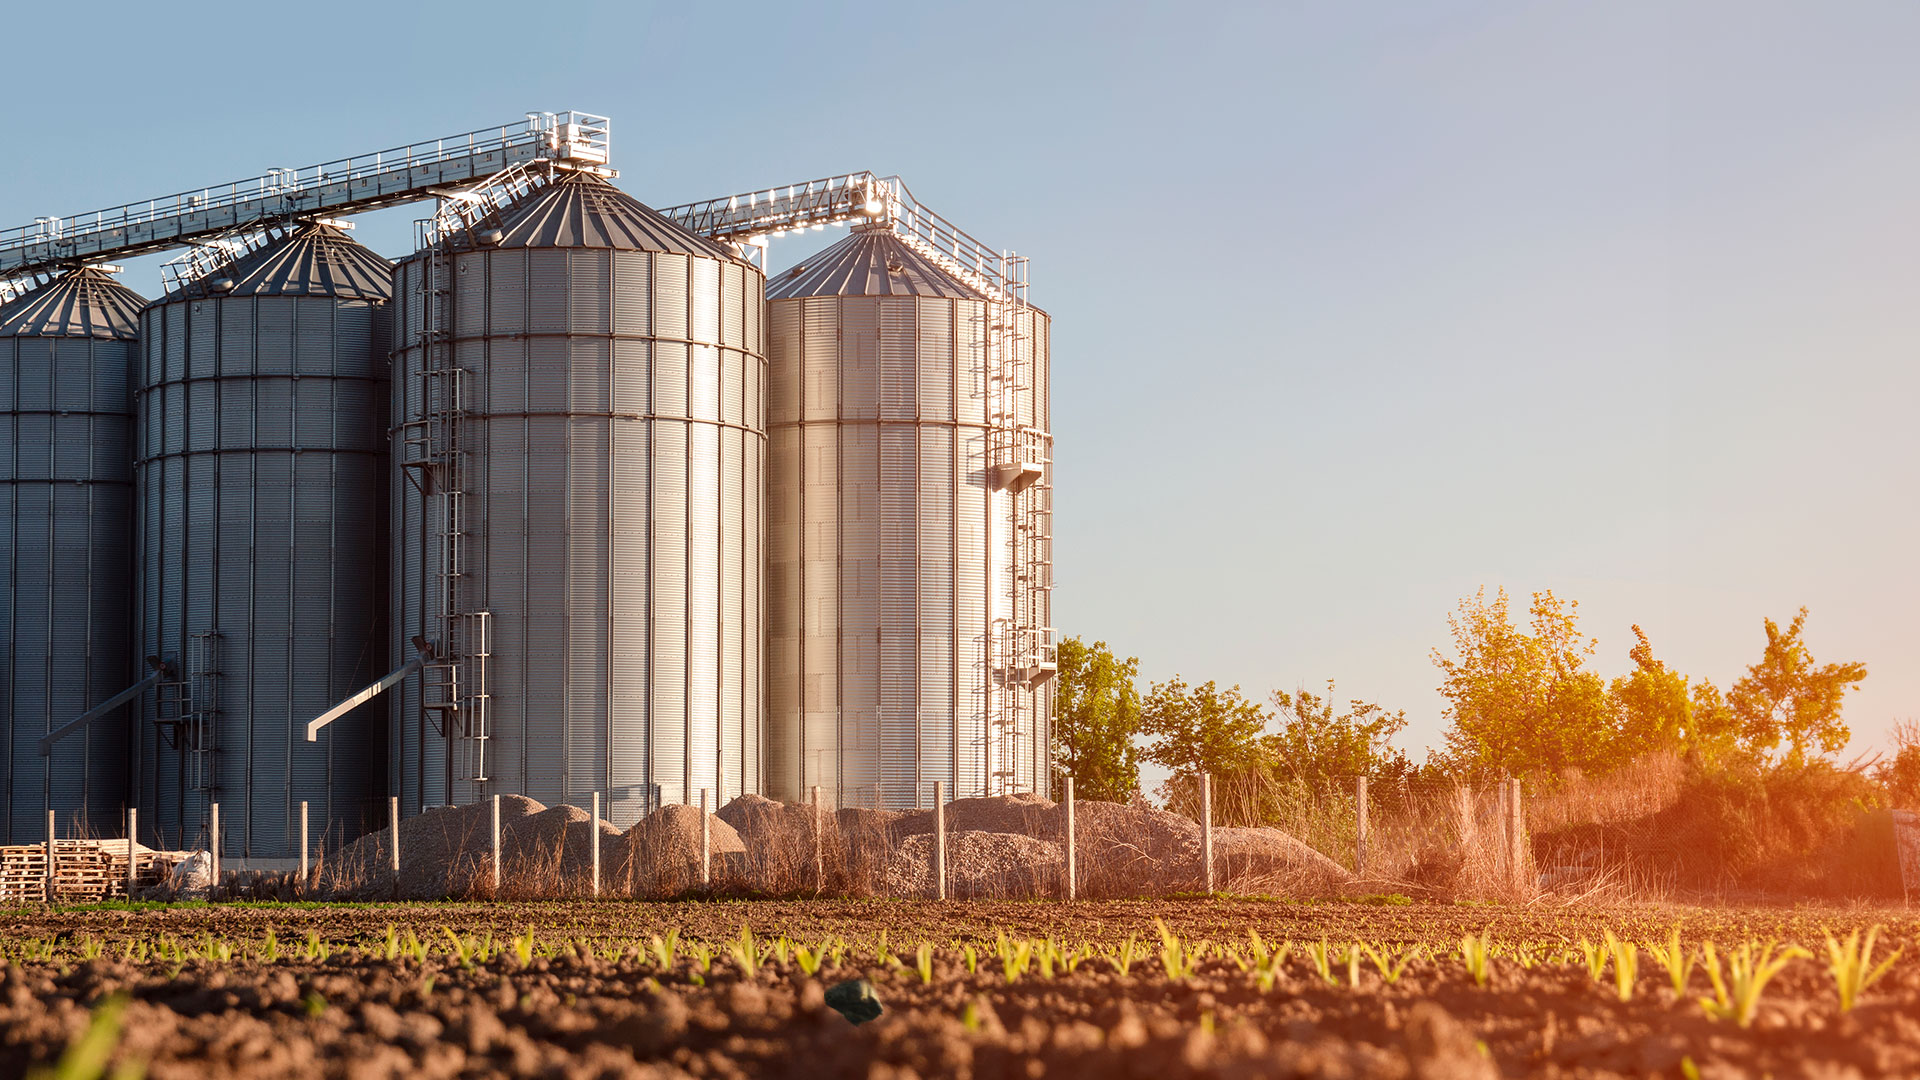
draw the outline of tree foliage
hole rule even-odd
[[[1139,786],[1139,751],[1134,741],[1141,728],[1141,700],[1136,685],[1138,658],[1117,659],[1105,641],[1088,644],[1076,636],[1061,642],[1057,648],[1058,670],[1055,694],[1055,798],[1064,798],[1063,777],[1073,777],[1077,797],[1118,802],[1130,801]]]
[[[1268,718],[1260,704],[1245,697],[1237,685],[1221,691],[1213,681],[1191,687],[1177,675],[1170,682],[1153,684],[1142,711],[1143,730],[1151,739],[1146,751],[1147,759],[1174,771],[1224,773],[1258,762],[1260,752],[1259,738]]]
[[[1276,771],[1313,785],[1365,775],[1372,781],[1401,780],[1415,771],[1404,753],[1391,745],[1391,739],[1407,726],[1405,711],[1388,713],[1383,706],[1351,698],[1346,711],[1335,716],[1335,683],[1329,679],[1324,697],[1299,688],[1293,692],[1275,691],[1271,699],[1280,728],[1262,739],[1262,747]]]
[[[1865,664],[1856,662],[1818,665],[1801,639],[1808,612],[1803,606],[1785,632],[1772,619],[1764,620],[1767,643],[1761,659],[1727,691],[1727,702],[1745,743],[1756,752],[1770,753],[1786,743],[1785,762],[1797,766],[1803,763],[1810,747],[1823,755],[1836,753],[1845,746],[1851,734],[1841,715],[1845,694],[1859,686],[1868,673]]]
[[[1456,651],[1452,658],[1435,651],[1432,658],[1444,675],[1440,691],[1448,700],[1447,760],[1458,770],[1555,775],[1568,768],[1600,771],[1616,763],[1615,719],[1604,679],[1583,666],[1598,643],[1579,634],[1577,602],[1563,602],[1550,591],[1532,594],[1530,633],[1514,628],[1509,613],[1509,600],[1503,588],[1490,603],[1481,589],[1449,618]]]

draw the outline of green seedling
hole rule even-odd
[[[650,944],[654,963],[662,972],[671,972],[675,968],[679,942],[679,932],[677,928],[670,928],[664,938],[658,934],[652,935]]]
[[[1677,923],[1670,930],[1668,942],[1664,945],[1649,942],[1644,944],[1645,950],[1654,957],[1668,976],[1675,995],[1685,997],[1695,962],[1694,954],[1685,949],[1681,942],[1680,929]]]
[[[820,968],[824,950],[817,952],[797,943],[793,947],[795,961],[804,975],[810,978],[815,976]]]
[[[1262,992],[1270,992],[1284,969],[1293,947],[1291,940],[1283,940],[1278,947],[1270,950],[1262,943],[1258,944],[1256,955],[1255,978],[1256,984]]]
[[[400,954],[401,946],[401,941],[394,924],[390,922],[386,926],[381,952],[381,958],[390,963],[395,961]]]
[[[714,954],[712,948],[704,942],[696,941],[688,943],[687,949],[701,973],[710,973]],[[704,979],[700,979],[699,984],[704,986]]]
[[[1583,938],[1578,943],[1590,979],[1597,982],[1603,977],[1609,955],[1605,946],[1593,943]]]
[[[534,955],[535,937],[533,929],[529,925],[522,935],[515,937],[511,944],[514,955],[521,969],[529,966]]]
[[[1160,957],[1163,968],[1168,978],[1173,981],[1183,981],[1192,974],[1192,960],[1179,937],[1172,932],[1161,919],[1155,917],[1155,925],[1162,942]]]
[[[876,950],[875,960],[877,965],[883,967],[891,967],[898,964],[898,960],[890,950],[888,930],[882,927],[879,935]]]
[[[1024,939],[1015,942],[1009,941],[1002,932],[1000,939],[1001,948],[1000,953],[1006,983],[1010,985],[1017,981],[1025,972],[1029,966],[1032,958],[1032,941]]]
[[[1485,931],[1477,938],[1469,934],[1462,938],[1460,949],[1467,972],[1477,985],[1482,987],[1486,986],[1491,973],[1491,953],[1489,932]]]
[[[974,944],[968,942],[962,948],[963,959],[966,969],[970,975],[977,973],[978,963],[978,952]]]
[[[310,930],[306,936],[302,955],[302,959],[309,963],[324,963],[331,955],[331,947],[320,938],[317,932]]]
[[[933,949],[930,942],[921,942],[916,951],[916,970],[920,976],[923,985],[930,985],[933,980]]]
[[[747,923],[743,921],[739,935],[728,947],[729,953],[745,978],[750,981],[757,979],[759,968],[759,955],[758,948]]]
[[[1764,947],[1750,941],[1728,955],[1724,978],[1720,960],[1711,941],[1703,943],[1702,967],[1706,970],[1714,990],[1713,996],[1699,998],[1704,1012],[1714,1020],[1733,1020],[1742,1028],[1750,1026],[1756,1015],[1765,986],[1793,959],[1811,955],[1795,946],[1779,947],[1778,943],[1770,941]]]
[[[1621,1002],[1631,1002],[1636,985],[1639,950],[1635,943],[1619,940],[1610,929],[1605,934],[1605,942],[1612,960],[1616,994]]]
[[[86,1030],[66,1047],[58,1061],[50,1068],[38,1068],[27,1073],[29,1080],[97,1080],[106,1075],[107,1064],[120,1040],[123,1014],[130,998],[123,992],[106,997],[92,1012]],[[113,1073],[114,1080],[135,1080],[144,1075],[144,1063],[125,1061]]]
[[[1122,978],[1130,977],[1131,967],[1139,957],[1137,935],[1130,934],[1127,939],[1108,954],[1107,958]]]
[[[1324,937],[1317,943],[1310,942],[1305,945],[1306,952],[1315,970],[1323,980],[1330,985],[1337,984],[1337,979],[1332,969],[1333,952],[1328,940]]]
[[[1395,985],[1411,963],[1420,953],[1419,945],[1398,952],[1377,948],[1370,944],[1360,945],[1372,961],[1383,983],[1387,985]]]
[[[1361,946],[1357,943],[1350,943],[1347,949],[1346,956],[1347,986],[1352,987],[1357,987],[1359,982],[1363,952]]]
[[[1835,983],[1841,1012],[1849,1012],[1855,1005],[1859,997],[1886,973],[1899,958],[1904,950],[1897,950],[1875,966],[1872,962],[1872,956],[1881,926],[1875,925],[1867,930],[1863,945],[1860,930],[1854,930],[1843,944],[1830,933],[1826,934],[1826,949],[1828,957],[1828,969]]]

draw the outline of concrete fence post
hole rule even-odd
[[[491,877],[493,898],[497,899],[501,888],[502,876],[501,839],[501,796],[496,792],[491,799]]]
[[[1075,798],[1074,779],[1070,776],[1065,778],[1065,857],[1066,879],[1066,899],[1072,901],[1076,899],[1077,893],[1076,837],[1075,816]]]
[[[1525,892],[1527,888],[1527,850],[1525,821],[1523,807],[1523,792],[1521,780],[1517,777],[1507,780],[1508,796],[1506,801],[1508,814],[1507,827],[1509,878],[1509,886],[1517,892]]]
[[[126,895],[129,900],[133,899],[136,881],[135,859],[137,830],[137,808],[129,807],[127,811],[127,867],[125,885]]]
[[[935,827],[934,850],[934,873],[936,884],[936,898],[945,901],[948,897],[946,858],[947,853],[945,812],[945,781],[935,780],[934,785],[934,823]]]
[[[591,836],[591,892],[594,897],[599,897],[601,890],[601,834],[598,827],[601,819],[601,793],[597,790],[592,793],[591,800],[592,804],[590,824]]]
[[[1368,779],[1364,774],[1356,778],[1355,795],[1356,828],[1355,875],[1360,878],[1364,878],[1366,872],[1369,832],[1369,798]]]
[[[709,789],[703,787],[700,792],[701,830],[700,872],[703,890],[711,886],[711,840],[708,809],[709,805]]]
[[[49,808],[46,812],[45,884],[45,901],[50,904],[56,900],[56,812]]]
[[[299,835],[299,879],[302,889],[307,884],[309,871],[309,802],[304,800],[300,802]]]
[[[210,851],[211,883],[209,891],[209,899],[217,896],[221,878],[220,806],[219,802],[210,802]]]
[[[819,785],[812,785],[810,789],[810,798],[814,853],[814,888],[817,895],[824,889],[824,858],[821,814],[820,791]]]
[[[1203,866],[1204,891],[1211,894],[1215,889],[1214,850],[1212,824],[1212,787],[1210,773],[1202,772],[1201,777],[1202,856]]]

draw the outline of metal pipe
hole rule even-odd
[[[936,899],[944,900],[948,899],[946,862],[946,825],[944,812],[945,798],[945,781],[936,780],[934,786],[934,818],[935,830],[934,853],[934,874],[936,881]]]
[[[147,662],[153,669],[152,674],[44,736],[37,742],[38,752],[41,757],[49,757],[56,743],[131,701],[144,691],[165,679],[172,669],[156,658],[148,657]]]
[[[419,638],[415,638],[416,656],[406,664],[374,683],[357,692],[310,722],[306,729],[306,741],[317,742],[319,731],[354,709],[396,685],[432,661],[435,653],[431,644]]]

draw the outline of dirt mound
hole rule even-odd
[[[844,808],[836,812],[835,823],[840,839],[840,862],[832,869],[836,894],[865,897],[885,894],[885,876],[894,848],[893,830],[904,815],[899,812],[862,808]]]
[[[678,895],[701,887],[701,810],[694,806],[675,804],[661,807],[635,825],[620,839],[620,878],[635,896],[658,897]],[[738,876],[744,869],[745,846],[738,832],[723,819],[706,814],[711,881],[718,886]]]
[[[749,891],[777,895],[811,893],[820,888],[832,889],[832,881],[822,881],[816,865],[816,834],[820,862],[829,862],[839,847],[837,820],[834,812],[822,807],[818,827],[810,805],[782,803],[752,794],[738,796],[719,810],[718,817],[734,829],[745,846],[744,864],[738,882]]]
[[[1064,857],[1058,845],[1026,835],[968,830],[948,834],[947,863],[949,897],[957,899],[1002,899],[1050,896],[1061,892],[1064,879]],[[885,894],[896,897],[929,898],[937,895],[933,867],[933,835],[926,832],[905,837],[895,848],[885,876]]]
[[[1343,867],[1286,832],[1274,828],[1260,827],[1252,828],[1215,828],[1216,887],[1233,891],[1290,894],[1335,892],[1353,881],[1353,875]]]
[[[1036,794],[1023,793],[1011,795],[957,799],[947,805],[945,823],[949,836],[960,831],[975,831],[1024,835],[1049,840],[1059,840],[1063,834],[1063,814],[1052,801]],[[905,814],[893,825],[893,835],[896,841],[915,835],[933,833],[934,827],[933,812],[926,810]]]
[[[501,895],[505,897],[587,891],[590,887],[593,829],[586,813],[572,806],[549,807],[522,795],[501,796]],[[492,890],[491,803],[485,801],[464,806],[435,808],[401,822],[399,896],[406,899],[432,899],[489,894]],[[385,897],[395,894],[389,829],[382,829],[358,839],[335,854],[323,876],[325,892],[336,897]],[[619,850],[620,833],[609,824],[599,822],[603,860]]]
[[[1088,898],[1113,898],[1196,890],[1201,884],[1201,829],[1196,821],[1142,804],[1127,804],[1079,800],[1076,804],[1076,856],[1079,895]],[[1057,833],[1064,834],[1064,807],[1057,810]]]

